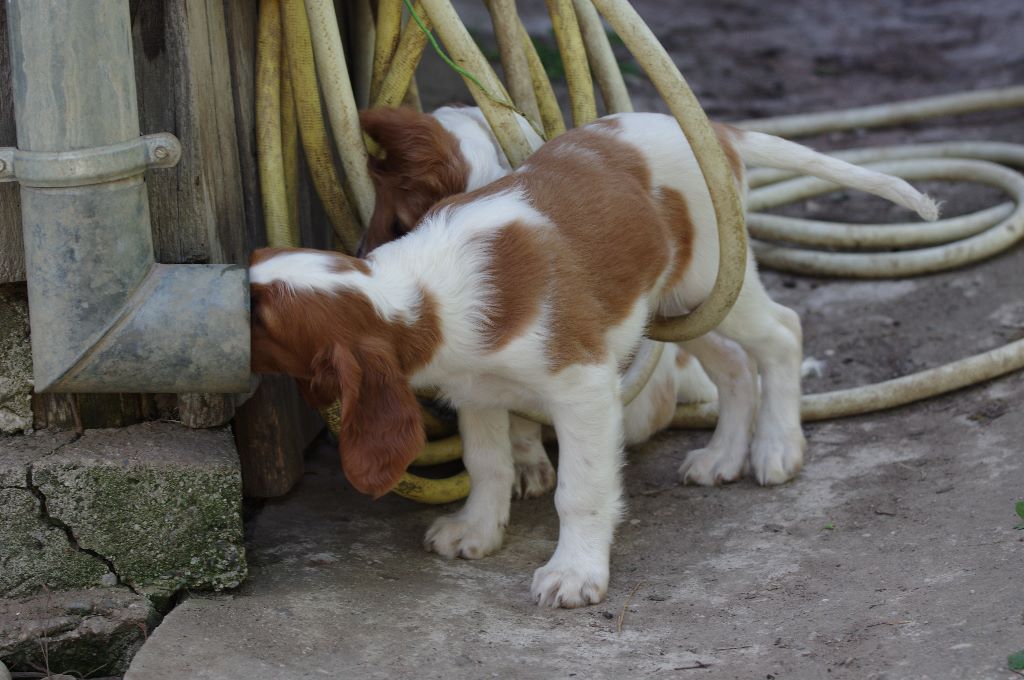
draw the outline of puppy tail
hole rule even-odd
[[[815,151],[805,146],[771,135],[728,127],[728,140],[746,164],[794,171],[827,180],[848,187],[861,190],[886,199],[915,212],[924,220],[933,221],[939,217],[939,206],[931,197],[920,192],[903,179],[864,168]]]

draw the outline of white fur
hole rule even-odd
[[[791,170],[835,182],[847,187],[858,189],[884,198],[916,212],[922,218],[929,221],[938,219],[939,209],[934,200],[918,191],[904,180],[848,163],[814,151],[806,147],[772,135],[750,131],[740,133],[733,138],[733,145],[746,164]]]

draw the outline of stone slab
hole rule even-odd
[[[148,599],[123,588],[110,588],[46,593],[28,597],[0,599],[0,660],[14,671],[30,671],[48,667],[54,673],[67,673],[77,677],[110,676],[124,672],[130,660],[145,639],[149,628],[156,623],[157,615]]]
[[[77,438],[73,433],[40,432],[26,436],[0,438],[0,497],[5,511],[0,516],[0,595],[17,596],[48,588],[56,590],[124,584],[151,597],[158,606],[183,588],[218,590],[237,586],[246,575],[241,516],[241,481],[232,437],[226,429],[197,431],[170,423],[153,422],[112,430],[92,430]]]

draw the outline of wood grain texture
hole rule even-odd
[[[17,184],[12,182],[0,183],[0,283],[25,281],[25,262],[23,246],[19,188]],[[0,146],[16,146],[16,135],[6,12],[6,3],[0,3]]]
[[[223,0],[137,0],[133,8],[133,33],[141,128],[144,134],[165,131],[173,132],[183,144],[182,159],[175,168],[148,173],[147,182],[156,261],[166,263],[245,263],[247,256],[246,208],[240,159],[232,71]],[[229,395],[192,395],[181,396],[178,406],[180,421],[192,427],[214,427],[225,424],[233,415],[233,398]]]
[[[324,427],[318,415],[304,403],[291,380],[277,377],[264,376],[261,386],[245,404],[237,409],[234,426],[243,475],[244,491],[247,496],[265,498],[285,495],[300,478],[304,469],[303,455],[306,447]],[[236,133],[245,219],[245,232],[249,251],[267,244],[260,197],[255,126],[255,58],[258,12],[258,3],[241,0],[223,0],[234,100]],[[299,224],[303,244],[314,247],[329,247],[331,229],[319,203],[311,196],[310,183],[303,159],[300,153]]]
[[[323,428],[323,423],[319,416],[303,402],[292,379],[284,376],[263,376],[261,385],[250,399],[237,409],[234,430],[241,465],[244,496],[255,498],[270,498],[284,495],[298,482],[304,471],[303,451]]]

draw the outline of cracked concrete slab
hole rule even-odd
[[[169,423],[147,423],[123,429],[87,431],[81,438],[71,433],[39,432],[29,436],[0,438],[0,493],[6,505],[0,521],[0,542],[6,547],[0,554],[0,596],[24,595],[47,587],[54,590],[123,584],[144,593],[160,605],[181,588],[216,589],[235,587],[246,575],[242,541],[240,473],[233,443],[227,430],[193,430]]]
[[[31,480],[45,499],[46,516],[65,528],[75,545],[106,563],[120,582],[156,598],[165,598],[184,588],[220,590],[237,586],[247,573],[242,542],[240,473],[233,441],[228,430],[193,430],[168,423],[145,423],[126,428],[88,431],[83,436],[32,465]]]
[[[0,596],[16,597],[36,592],[44,585],[56,588],[79,587],[100,582],[109,569],[94,558],[79,551],[68,542],[65,532],[47,521],[42,515],[38,499],[30,485],[30,465],[75,439],[74,433],[37,432],[23,437],[0,437],[0,519]]]

